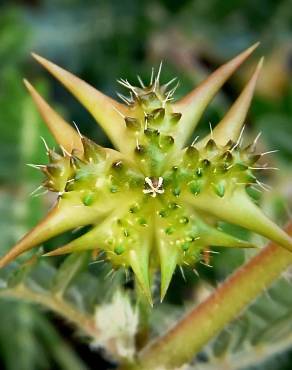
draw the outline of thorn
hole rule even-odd
[[[151,71],[150,86],[153,84],[154,72],[154,67],[152,67]]]
[[[198,277],[200,277],[199,273],[198,272],[194,267],[192,270],[194,274]]]
[[[68,157],[71,157],[71,155],[61,144],[60,147],[62,151],[64,158],[67,154]]]
[[[253,150],[256,146],[257,142],[259,139],[262,133],[263,132],[259,132],[255,139],[254,140],[252,146]]]
[[[129,100],[128,99],[128,98],[123,95],[119,93],[117,93],[117,96],[124,102],[128,105],[130,106],[132,102]]]
[[[117,80],[118,83],[123,86],[127,88],[129,88],[129,83],[126,82],[128,81],[121,78]]]
[[[38,190],[42,189],[43,187],[43,185],[41,185],[39,186],[28,195],[31,196],[32,196],[38,192]]]
[[[200,261],[200,265],[201,264],[207,267],[212,268],[213,268],[213,266],[209,264],[202,261]]]
[[[173,99],[171,96],[170,98],[171,92],[170,90],[166,95],[165,99],[162,101],[162,108],[165,108],[165,104],[169,101],[173,100]]]
[[[170,95],[170,97],[172,97],[176,91],[180,84],[179,80],[176,85],[169,91]]]
[[[214,140],[213,135],[213,131],[211,122],[209,122],[210,133],[211,135],[211,139]]]
[[[44,192],[37,194],[33,195],[33,197],[37,197],[42,196],[48,193],[48,192],[47,188]]]
[[[81,230],[83,227],[84,226],[81,226],[77,227],[70,232],[73,234],[74,234]]]
[[[139,82],[142,88],[145,88],[145,85],[143,81],[139,75],[137,75],[138,82]]]
[[[26,163],[26,165],[35,169],[40,170],[43,168],[45,168],[48,166],[44,165],[37,165],[28,163],[27,165]]]
[[[186,283],[186,279],[182,266],[179,266],[179,268],[183,279]]]
[[[226,81],[247,58],[256,47],[257,43],[226,63],[215,71],[203,82],[188,94],[178,101],[175,105],[175,109],[181,112],[184,116],[182,123],[184,127],[181,136],[179,140],[182,145],[198,122],[210,101],[212,100],[214,96]],[[214,134],[215,136],[215,129]]]
[[[136,138],[136,147],[139,148],[140,148],[139,140],[137,136]]]
[[[135,89],[134,85],[133,87],[126,79],[126,83],[128,84],[128,88],[129,88],[132,93],[133,91],[133,93],[138,99],[139,96]]]
[[[173,78],[163,86],[166,88],[170,85],[176,80],[177,80],[177,77],[175,77]]]
[[[114,271],[116,270],[112,269],[105,275],[104,280],[105,280],[110,277],[116,272]]]
[[[197,135],[191,144],[191,146],[194,146],[198,140],[199,139],[199,135],[198,137]]]
[[[146,112],[144,112],[144,122],[145,122],[144,126],[144,130],[147,130],[148,126],[148,117]]]
[[[125,80],[121,78],[122,79],[117,80],[118,83],[127,88],[134,93],[135,96],[138,97],[138,95],[136,91],[134,86],[131,85],[128,81],[129,80]]]
[[[89,263],[89,265],[92,265],[102,263],[106,261],[103,259],[98,259],[100,260],[96,260]]]
[[[259,181],[260,180],[256,180],[256,182],[263,190],[267,191],[271,191],[272,189],[273,188],[268,185],[264,183]]]
[[[118,271],[117,270],[115,271],[109,276],[111,284]]]
[[[73,123],[80,138],[83,139],[83,136],[80,131],[76,123],[75,122],[74,120]]]
[[[155,92],[158,86],[159,86],[159,82],[162,66],[162,62],[161,60],[159,67],[158,72],[155,79],[154,84],[153,91]]]
[[[245,127],[245,125],[243,125],[242,130],[241,128],[240,134],[237,141],[234,146],[230,149],[230,153],[231,152],[239,146],[240,146],[241,142],[241,140]]]
[[[114,110],[124,119],[125,119],[125,115],[119,111],[116,107],[112,106],[113,110]]]
[[[44,144],[47,154],[48,154],[50,150],[44,138],[45,137],[40,136],[42,137],[40,137]]]
[[[158,83],[160,78],[163,62],[162,60],[161,60],[158,71],[156,78],[156,80]]]
[[[260,167],[250,167],[250,166],[247,168],[254,170],[280,170],[279,168],[275,167],[266,167],[268,166]]]
[[[267,151],[260,154],[262,156],[269,154],[275,153],[280,151],[278,150],[270,150],[272,151]]]

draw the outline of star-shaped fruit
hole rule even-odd
[[[242,146],[243,126],[262,64],[262,59],[244,89],[224,117],[207,136],[187,146],[188,141],[207,106],[224,83],[255,49],[254,45],[218,69],[189,94],[177,102],[172,101],[177,86],[172,87],[173,81],[160,85],[160,67],[156,76],[152,75],[149,85],[133,86],[126,80],[119,80],[130,92],[129,97],[121,96],[123,104],[111,99],[75,76],[40,56],[34,55],[35,59],[66,87],[94,117],[108,136],[116,150],[103,148],[82,135],[79,131],[63,120],[43,99],[28,81],[24,81],[44,120],[61,148],[61,154],[47,148],[49,164],[39,167],[46,177],[43,186],[59,195],[57,202],[42,221],[18,242],[0,261],[2,267],[23,253],[57,235],[81,226],[90,225],[90,230],[68,244],[54,250],[46,255],[57,255],[69,253],[81,253],[88,250],[103,252],[114,268],[131,268],[142,290],[151,303],[151,280],[153,272],[161,270],[161,297],[164,297],[176,267],[193,266],[202,259],[210,246],[233,247],[253,247],[248,242],[234,237],[218,229],[218,221],[224,221],[241,226],[276,242],[285,248],[292,250],[292,239],[264,214],[247,194],[246,188],[252,184],[261,185],[257,177],[257,170],[262,166],[255,164],[265,153],[256,153],[255,142],[248,146]]]

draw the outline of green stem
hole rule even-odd
[[[99,338],[100,334],[100,329],[95,325],[94,317],[88,314],[79,311],[72,305],[63,300],[58,294],[48,294],[35,292],[31,290],[23,284],[20,284],[12,288],[6,289],[0,291],[0,297],[13,298],[29,301],[34,303],[39,304],[53,311],[72,323],[78,328],[87,336],[93,339],[95,338]],[[112,343],[110,347],[106,349],[111,353],[113,357],[117,358],[119,357],[116,352],[116,348],[115,343]]]
[[[138,349],[143,348],[146,344],[148,342],[149,336],[149,320],[151,312],[151,307],[148,300],[138,284],[136,280],[135,283],[135,290],[138,308],[139,310],[139,325],[138,332],[136,335],[136,345]]]
[[[225,282],[207,299],[198,306],[193,309],[179,322],[164,335],[153,341],[140,352],[138,358],[138,362],[134,369],[137,370],[173,369],[179,367],[188,362],[198,353],[207,342],[217,334],[231,321],[266,288],[292,263],[292,253],[285,250],[272,243],[270,243],[267,247],[238,270]],[[292,235],[292,222],[287,228],[287,232]]]
[[[93,318],[76,310],[74,307],[61,299],[56,295],[38,293],[31,290],[24,285],[21,284],[9,289],[2,290],[0,293],[0,297],[8,297],[15,298],[32,302],[38,304],[40,304],[59,314],[61,316],[65,318],[73,323],[80,328],[81,328],[84,333],[92,337],[96,337],[99,335],[99,331],[96,327]]]

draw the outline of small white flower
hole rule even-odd
[[[158,178],[158,181],[156,178],[152,179],[148,177],[145,177],[145,184],[149,185],[148,186],[148,188],[143,190],[144,195],[145,194],[149,194],[153,197],[156,197],[158,193],[159,194],[163,194],[164,192],[164,190],[162,186],[163,184],[163,178],[161,177]]]

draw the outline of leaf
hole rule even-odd
[[[62,369],[71,370],[87,370],[88,368],[81,360],[65,341],[61,339],[58,333],[47,319],[42,315],[38,315],[35,321],[35,325],[40,336],[45,346],[49,349],[56,361]],[[58,343],[58,345],[55,344]]]
[[[66,289],[67,289],[71,282],[78,273],[86,267],[89,261],[89,253],[75,253],[77,254],[72,254],[68,257],[65,260],[59,268],[52,282],[51,290],[52,294],[63,295]]]
[[[196,362],[188,370],[194,369],[207,370],[223,370],[227,368],[231,370],[268,369],[278,369],[277,364],[273,361],[273,357],[286,351],[292,347],[292,307],[291,282],[281,278],[277,283],[264,294],[257,299],[239,318],[217,336],[203,351],[198,357]],[[286,278],[291,276],[291,270],[285,273]]]

